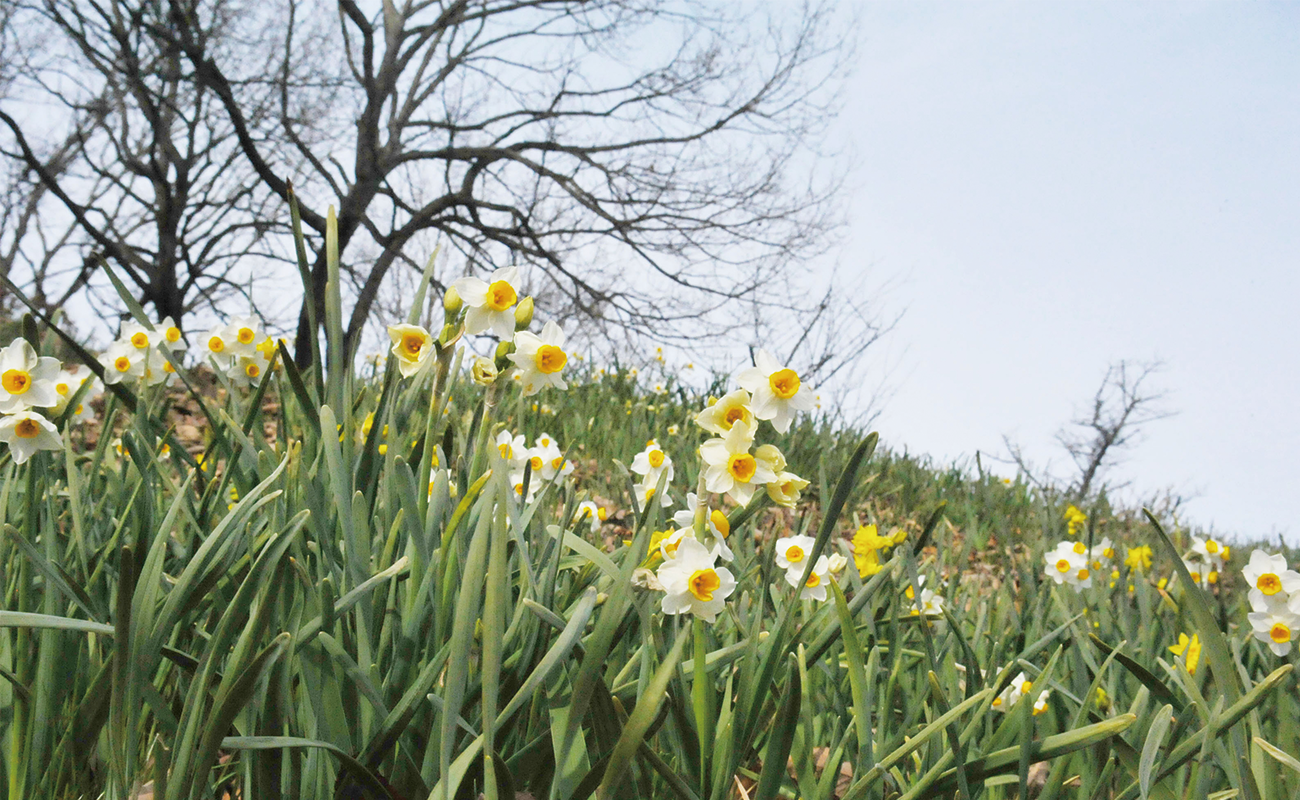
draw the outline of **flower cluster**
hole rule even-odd
[[[915,585],[921,587],[921,596],[919,606],[916,602],[915,588],[909,581],[903,590],[903,594],[909,604],[909,611],[914,617],[923,613],[927,616],[938,616],[943,614],[945,600],[943,596],[925,587],[926,576],[920,574]]]
[[[1285,656],[1290,652],[1292,641],[1300,630],[1300,574],[1288,568],[1285,557],[1280,554],[1272,554],[1256,549],[1251,554],[1250,560],[1243,570],[1243,576],[1250,586],[1249,599],[1252,611],[1247,615],[1255,638],[1267,644],[1276,655]]]
[[[38,450],[59,450],[63,445],[59,430],[50,418],[64,414],[69,403],[86,381],[91,380],[92,384],[71,415],[72,420],[85,420],[92,416],[89,412],[89,396],[98,390],[98,382],[86,366],[78,366],[69,371],[62,368],[59,361],[53,357],[39,356],[31,344],[21,337],[0,350],[0,440],[8,445],[15,464],[23,464]]]
[[[876,525],[870,524],[858,527],[852,541],[852,545],[854,561],[860,577],[867,577],[877,574],[881,569],[881,557],[887,550],[904,542],[907,536],[906,531],[897,529],[887,536],[880,536]]]
[[[1067,524],[1067,534],[1074,537],[1080,529],[1087,524],[1087,515],[1073,504],[1069,505],[1064,514],[1064,518]]]
[[[536,437],[533,448],[527,447],[525,437],[512,435],[509,431],[502,431],[496,437],[495,444],[508,469],[508,479],[517,494],[523,496],[525,471],[530,468],[531,473],[526,500],[531,503],[539,487],[545,482],[558,482],[571,475],[575,467],[564,455],[555,439],[545,432]]]
[[[793,509],[809,482],[788,470],[786,460],[777,446],[755,443],[760,421],[769,421],[777,432],[787,432],[797,412],[813,408],[815,401],[794,370],[782,365],[765,350],[757,350],[754,366],[741,371],[736,378],[741,387],[713,401],[695,416],[696,425],[714,435],[700,446],[701,490],[724,495],[739,506],[748,506],[760,489],[776,505]],[[731,527],[725,514],[695,494],[687,494],[686,508],[673,516],[674,530],[655,533],[649,559],[664,558],[655,575],[658,589],[665,593],[660,606],[665,614],[691,613],[712,623],[737,584],[729,570],[716,564],[719,559],[730,561],[735,558],[727,542]],[[798,589],[800,598],[825,600],[834,562],[821,555],[808,571],[808,561],[816,541],[806,535],[778,539],[776,559],[789,584]],[[641,478],[636,488],[638,505],[648,506],[662,481],[666,487],[674,475],[673,461],[654,439],[632,461],[631,470]],[[666,491],[657,498],[663,507],[673,502]]]
[[[109,384],[124,383],[137,383],[144,386],[154,386],[165,383],[169,385],[175,380],[175,367],[166,354],[183,352],[186,348],[179,329],[169,316],[150,329],[133,320],[123,323],[118,337],[99,358],[104,370],[104,381]]]
[[[1199,585],[1204,588],[1217,583],[1225,564],[1230,558],[1230,548],[1220,543],[1212,537],[1193,537],[1193,544],[1189,555],[1184,558],[1185,566]]]
[[[1175,656],[1184,656],[1184,664],[1189,674],[1194,674],[1198,665],[1201,652],[1201,644],[1198,635],[1194,634],[1189,637],[1186,633],[1181,633],[1177,644],[1169,646],[1168,650]]]
[[[554,321],[546,322],[539,335],[528,331],[533,315],[532,297],[519,298],[520,279],[517,267],[508,267],[494,271],[488,280],[467,276],[453,281],[444,298],[448,326],[453,329],[460,323],[465,334],[476,335],[491,332],[501,340],[497,359],[474,356],[471,366],[472,379],[482,386],[492,385],[504,374],[521,385],[523,396],[531,396],[548,387],[564,390],[569,387],[561,374],[568,361],[563,328]],[[391,349],[403,377],[412,377],[432,361],[431,357],[438,349],[438,343],[425,328],[410,323],[388,326]],[[441,342],[444,346],[458,335],[453,333]]]
[[[224,374],[233,385],[243,388],[260,383],[270,366],[272,358],[276,351],[276,342],[264,330],[260,322],[252,316],[236,318],[227,324],[215,326],[204,335],[203,344],[206,349],[208,359],[214,369]],[[171,340],[170,328],[166,339]]]
[[[992,709],[1005,713],[1014,708],[1021,698],[1029,695],[1033,689],[1033,683],[1021,672],[994,698],[991,704]],[[1047,702],[1050,696],[1050,690],[1041,690],[1033,704],[1032,712],[1035,716],[1047,711]]]
[[[1066,540],[1058,543],[1055,548],[1045,553],[1044,558],[1046,562],[1046,575],[1058,585],[1067,584],[1079,591],[1092,587],[1092,574],[1089,550],[1083,542]]]

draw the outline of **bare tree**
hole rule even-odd
[[[45,0],[12,6],[8,29],[43,42],[9,61],[12,91],[0,114],[0,128],[9,134],[0,151],[8,158],[11,175],[4,198],[0,238],[0,269],[14,281],[25,284],[37,304],[54,309],[85,288],[101,258],[111,261],[144,303],[179,321],[187,312],[244,292],[242,259],[254,252],[281,212],[282,204],[253,180],[231,133],[229,122],[208,104],[212,94],[195,79],[186,59],[174,44],[165,7],[153,2],[84,3],[73,0]],[[225,15],[217,4],[205,28],[190,33],[204,38],[224,35]],[[101,310],[121,307],[110,288],[92,304]]]
[[[1080,474],[1070,487],[1079,498],[1087,497],[1101,474],[1117,462],[1140,434],[1144,425],[1172,415],[1163,407],[1164,393],[1150,388],[1150,379],[1164,369],[1163,363],[1158,361],[1133,363],[1122,360],[1110,366],[1092,401],[1088,412],[1074,420],[1057,434],[1057,441],[1068,451]]]
[[[572,321],[593,347],[633,346],[645,340],[695,346],[772,333],[809,366],[831,375],[879,334],[861,306],[810,279],[808,264],[834,242],[842,167],[820,150],[848,56],[849,31],[824,6],[776,7],[767,15],[754,7],[694,0],[264,0],[256,3],[233,0],[30,0],[27,22],[55,32],[92,81],[74,98],[63,84],[29,78],[29,94],[47,92],[88,135],[65,179],[49,170],[29,124],[0,112],[14,142],[6,152],[34,173],[77,223],[80,248],[95,247],[121,266],[159,313],[180,313],[239,286],[236,262],[275,265],[293,254],[283,224],[290,185],[299,199],[311,253],[312,291],[298,307],[297,359],[311,357],[310,303],[323,320],[326,206],[336,205],[348,294],[347,342],[354,347],[395,267],[419,269],[436,239],[458,255],[456,273],[528,264],[529,288],[546,314]],[[43,61],[26,72],[39,78],[55,67]],[[102,123],[86,118],[107,108]]]

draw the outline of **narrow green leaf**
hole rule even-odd
[[[1164,740],[1173,721],[1171,705],[1166,704],[1156,712],[1143,746],[1139,763],[1139,779],[1141,795],[1144,800],[1149,796],[1152,776],[1159,753]]]
[[[674,645],[656,670],[652,679],[630,715],[610,756],[608,764],[596,793],[597,800],[610,800],[615,797],[614,792],[618,789],[625,771],[629,768],[632,758],[644,740],[646,733],[655,719],[664,700],[666,689],[676,670],[686,643],[690,637],[690,628],[684,627],[679,633]]]
[[[757,786],[753,795],[753,800],[775,800],[787,771],[787,764],[799,721],[802,696],[802,689],[798,669],[788,669],[789,678],[779,715],[774,719]]]

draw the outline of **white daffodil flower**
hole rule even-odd
[[[822,554],[815,563],[811,572],[804,582],[799,594],[800,599],[811,599],[819,601],[825,601],[827,597],[827,584],[830,572],[828,557]],[[798,587],[804,570],[802,566],[798,568],[787,570],[785,576],[786,582],[793,586]]]
[[[1248,564],[1243,568],[1242,575],[1250,586],[1249,599],[1253,609],[1258,612],[1267,610],[1268,606],[1275,604],[1285,604],[1289,596],[1300,591],[1300,573],[1289,569],[1284,554],[1269,554],[1260,549],[1254,549],[1251,554]]]
[[[764,486],[776,479],[776,475],[748,451],[753,441],[754,428],[736,423],[724,437],[707,440],[699,449],[700,455],[706,466],[705,475],[706,488],[711,492],[726,493],[742,507],[748,504],[757,488]]]
[[[787,508],[794,508],[800,499],[802,490],[809,485],[809,481],[803,479],[791,472],[786,471],[777,474],[775,480],[766,485],[767,494],[774,504]]]
[[[145,351],[140,351],[128,342],[116,341],[99,357],[104,369],[104,383],[113,384],[138,379],[143,376],[145,364]]]
[[[1109,537],[1103,537],[1101,541],[1094,545],[1091,549],[1090,554],[1091,568],[1093,572],[1098,572],[1110,565],[1115,557],[1115,552],[1113,544]]]
[[[54,406],[58,400],[55,384],[61,366],[56,358],[38,356],[34,348],[25,339],[19,338],[0,351],[0,413],[10,414],[36,407],[44,408]]]
[[[69,369],[60,369],[53,381],[54,389],[58,399],[54,405],[48,407],[51,411],[51,416],[57,416],[65,410],[71,398],[86,380],[93,378],[93,372],[86,365],[77,365]],[[94,383],[91,388],[84,399],[88,399],[94,392]]]
[[[552,320],[545,324],[540,335],[525,331],[517,332],[514,337],[515,351],[507,357],[516,365],[524,397],[533,395],[548,386],[561,390],[569,388],[560,373],[567,363],[567,355],[563,349],[565,335],[561,327]]]
[[[775,544],[775,562],[777,567],[789,573],[793,572],[795,581],[802,577],[803,572],[806,567],[808,557],[812,554],[816,541],[813,537],[804,535],[779,538]]]
[[[1052,550],[1045,553],[1046,573],[1057,585],[1067,583],[1079,591],[1085,588],[1091,588],[1092,580],[1087,557],[1088,553],[1086,545],[1081,542],[1071,542],[1067,540],[1061,542]]]
[[[783,433],[787,431],[795,414],[800,411],[812,410],[817,403],[811,392],[802,388],[800,378],[796,372],[780,364],[766,350],[760,349],[755,352],[755,365],[740,372],[736,377],[740,386],[752,393],[752,410],[755,417],[761,420],[770,420],[776,430]]]
[[[162,332],[157,329],[151,330],[133,319],[125,321],[121,326],[118,340],[129,344],[136,349],[142,351],[147,351],[162,341]]]
[[[595,503],[591,501],[582,501],[578,506],[575,512],[574,525],[585,519],[589,519],[590,523],[590,530],[593,534],[598,532],[607,515],[606,510]]]
[[[652,499],[658,496],[661,507],[668,507],[672,505],[673,501],[668,491],[668,484],[665,483],[663,494],[657,495],[658,489],[657,481],[652,483],[644,480],[635,486],[636,493],[634,497],[638,511],[642,511],[648,506]]]
[[[182,337],[182,333],[171,316],[167,316],[157,324],[156,329],[160,334],[159,346],[163,347],[173,353],[186,350],[187,346]]]
[[[258,343],[265,338],[260,321],[251,316],[235,317],[227,327],[228,338],[226,342],[226,352],[233,356],[251,357],[255,354]]]
[[[751,395],[743,389],[738,389],[727,394],[698,413],[695,418],[696,423],[705,430],[724,436],[739,421],[754,428],[754,416],[750,407]]]
[[[232,360],[230,365],[226,371],[226,375],[233,385],[244,388],[260,384],[269,365],[268,359],[258,350],[254,350],[252,355],[239,355]]]
[[[922,613],[928,616],[941,616],[943,612],[945,600],[943,596],[929,589],[922,588],[921,593],[920,611],[919,612],[914,603],[910,611],[911,614],[916,615]]]
[[[206,354],[210,357],[217,367],[223,370],[228,366],[236,353],[232,346],[237,344],[234,332],[228,325],[217,325],[208,331],[202,338]]]
[[[1199,537],[1193,537],[1192,551],[1203,558],[1212,565],[1214,572],[1222,571],[1224,560],[1225,548],[1221,543],[1212,537],[1203,538]]]
[[[730,533],[730,523],[725,513],[718,509],[712,509],[706,516],[706,524],[710,533],[714,538],[721,556],[724,560],[731,561],[735,559],[734,553],[729,547],[726,541]],[[686,493],[686,508],[675,513],[672,518],[675,525],[681,528],[693,529],[695,516],[699,501],[696,493]]]
[[[531,463],[533,473],[543,480],[552,481],[564,478],[573,473],[574,467],[572,463],[564,458],[556,440],[544,432],[535,440],[535,447],[529,451],[529,459]]]
[[[1033,686],[1031,681],[1027,680],[1022,671],[1003,690],[992,702],[991,706],[993,710],[1004,712],[1010,711],[1022,697],[1032,691]]]
[[[1050,690],[1042,690],[1034,703],[1032,711],[1033,715],[1039,715],[1047,711],[1048,707],[1048,701],[1050,697]]]
[[[667,473],[667,481],[671,482],[675,474],[673,461],[658,444],[656,440],[652,439],[647,442],[644,450],[635,455],[629,469],[634,473],[642,476],[641,482],[648,485],[657,485],[660,475]]]
[[[495,443],[497,448],[510,473],[522,472],[528,457],[525,437],[523,435],[513,436],[508,430],[503,430],[496,436]]]
[[[472,276],[463,277],[454,281],[451,286],[459,295],[466,309],[465,330],[467,334],[474,335],[490,330],[500,339],[509,340],[515,332],[515,317],[512,309],[518,300],[518,268],[508,267],[493,272],[488,281]]]
[[[683,537],[676,551],[676,557],[665,561],[657,570],[656,577],[665,592],[661,605],[662,613],[674,615],[688,612],[712,624],[725,605],[725,600],[735,589],[736,581],[728,569],[715,566],[717,555],[692,538]]]
[[[1271,606],[1263,611],[1253,611],[1246,616],[1252,627],[1254,637],[1267,644],[1277,656],[1286,656],[1291,651],[1291,642],[1300,630],[1300,613],[1288,605]]]
[[[8,445],[15,464],[21,464],[28,460],[35,452],[42,450],[62,450],[63,442],[55,425],[44,417],[31,411],[23,410],[0,419],[0,440]]]
[[[392,343],[390,352],[396,357],[401,377],[408,378],[416,374],[426,362],[433,349],[433,340],[428,331],[421,326],[404,324],[388,326],[387,330]]]

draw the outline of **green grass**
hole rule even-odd
[[[535,797],[751,798],[1016,797],[1031,776],[1036,797],[1292,798],[1300,788],[1300,702],[1291,665],[1247,637],[1243,542],[1212,591],[1157,584],[1179,566],[1190,535],[1165,519],[1172,543],[1143,514],[1094,497],[1082,537],[1153,546],[1155,566],[1077,594],[1044,578],[1042,553],[1065,536],[1063,495],[881,449],[874,436],[814,414],[784,434],[762,433],[811,484],[796,510],[761,501],[730,512],[737,589],[714,625],[659,613],[659,594],[632,580],[664,515],[634,511],[624,469],[652,437],[676,460],[675,509],[698,480],[700,432],[690,421],[706,398],[679,386],[647,393],[626,369],[608,375],[571,361],[571,390],[524,399],[507,380],[487,390],[471,382],[451,340],[434,368],[411,380],[334,360],[328,373],[269,372],[257,390],[200,397],[208,421],[202,470],[176,441],[164,460],[154,443],[169,436],[169,396],[159,390],[110,396],[106,412],[121,430],[122,456],[101,435],[97,447],[39,454],[21,467],[0,458],[0,724],[3,797],[131,797],[150,781],[156,798],[211,797],[236,786],[243,797]],[[858,523],[909,533],[878,574],[861,579],[850,564],[825,603],[797,600],[773,563],[773,539],[801,531],[817,537],[817,551],[845,553]],[[500,429],[555,436],[578,467],[572,480],[519,503],[488,436]],[[1018,672],[1051,692],[1045,713],[1031,714],[1032,697],[1001,714],[991,704]],[[922,620],[902,591],[922,576],[947,599],[944,617]],[[1181,632],[1197,632],[1205,650],[1193,676],[1167,650]],[[578,501],[592,496],[613,513],[597,533],[572,522]],[[327,315],[337,343],[337,295]]]

